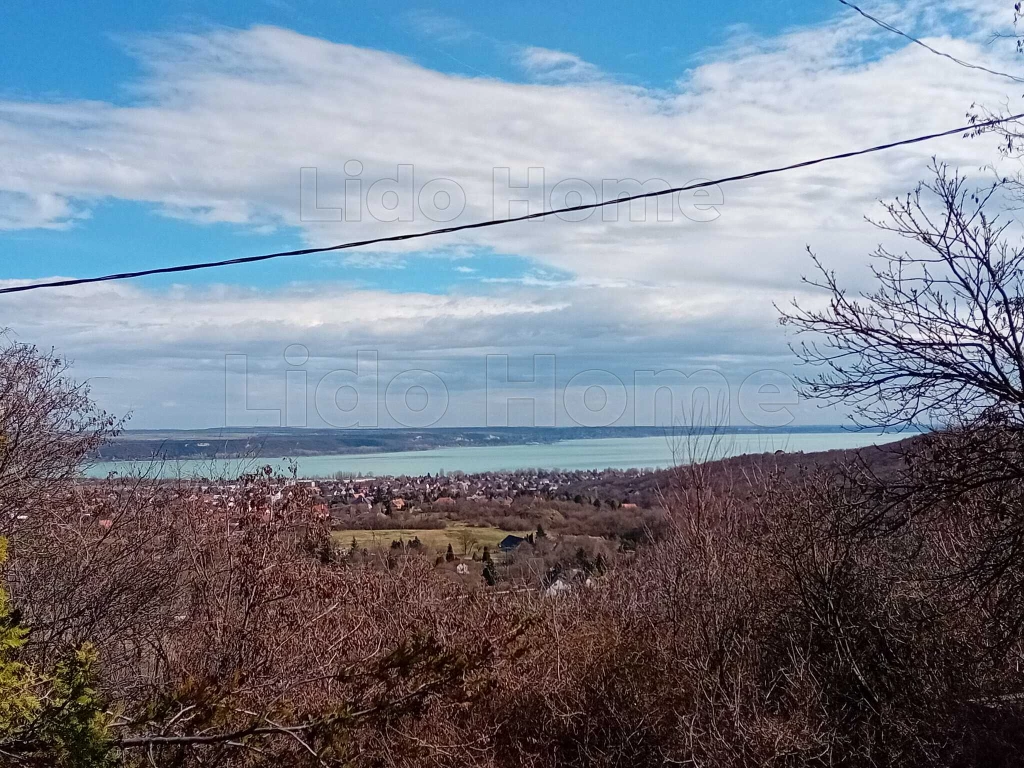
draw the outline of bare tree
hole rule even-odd
[[[467,527],[462,527],[456,532],[456,537],[460,544],[463,552],[466,557],[472,556],[478,545],[478,540],[474,531]]]
[[[1020,502],[1024,480],[1024,246],[1012,240],[1011,220],[986,213],[1006,186],[1002,181],[975,191],[961,175],[937,164],[934,181],[886,206],[887,219],[877,227],[911,241],[913,250],[897,253],[881,246],[875,253],[877,289],[852,298],[813,254],[819,277],[807,282],[829,292],[825,309],[806,309],[794,304],[782,322],[815,339],[793,346],[803,362],[825,369],[818,376],[802,378],[807,394],[850,406],[861,423],[897,428],[924,421],[938,429],[903,448],[903,465],[888,477],[874,479],[873,500],[856,508],[845,522],[849,530],[889,535],[917,520],[947,532],[942,556],[933,563],[933,578],[948,581],[950,589],[980,600],[998,629],[999,641],[1004,648],[1019,644],[1024,623],[1024,516]]]
[[[0,533],[7,532],[20,515],[31,523],[30,506],[68,491],[70,481],[77,475],[84,460],[120,428],[120,423],[93,405],[87,385],[76,382],[67,376],[68,362],[54,353],[41,351],[37,347],[13,341],[9,335],[0,333]]]
[[[976,191],[962,176],[943,165],[933,165],[934,181],[885,206],[887,218],[874,224],[882,230],[913,242],[913,250],[897,252],[881,245],[874,253],[875,290],[855,296],[839,285],[834,272],[827,270],[812,252],[817,275],[804,281],[829,293],[825,309],[805,308],[795,303],[782,314],[782,323],[815,339],[791,345],[802,362],[825,369],[822,373],[800,379],[808,395],[851,406],[859,423],[896,428],[924,421],[944,425],[973,420],[996,408],[1012,423],[1024,425],[1024,247],[1010,243],[1009,222],[985,211],[1004,185],[1000,182]]]

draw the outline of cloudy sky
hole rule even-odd
[[[995,109],[1020,103],[1024,86],[962,67],[884,32],[836,2],[673,2],[565,4],[397,3],[377,12],[350,2],[172,2],[161,6],[84,3],[55,12],[13,0],[0,13],[0,285],[229,258],[486,220],[749,171],[960,126],[973,102]],[[628,423],[679,418],[663,395],[702,385],[729,398],[732,423],[836,423],[843,414],[791,401],[792,359],[772,303],[821,301],[801,288],[808,244],[853,287],[866,285],[868,254],[881,237],[863,218],[925,176],[932,155],[986,182],[998,161],[993,138],[954,138],[635,206],[466,232],[389,247],[297,257],[239,267],[0,297],[0,324],[20,340],[59,348],[109,411],[133,414],[133,427],[214,427],[247,423],[333,425],[556,423]],[[1022,69],[1011,42],[991,42],[992,33],[1012,27],[1012,4],[1001,0],[866,3],[872,12],[960,58],[1014,72]]]

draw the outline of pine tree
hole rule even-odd
[[[488,555],[485,560],[482,574],[484,580],[488,586],[495,586],[498,580],[498,574],[494,563]]]
[[[0,588],[0,745],[27,726],[42,707],[34,692],[35,677],[30,669],[15,659],[18,651],[25,644],[28,630],[20,625],[12,616],[6,592]],[[0,564],[6,560],[6,541],[0,538]]]
[[[445,556],[445,562],[453,562],[456,558],[452,545],[449,542]]]
[[[0,754],[15,755],[27,764],[66,766],[70,768],[114,768],[116,755],[108,729],[109,719],[98,693],[92,688],[93,669],[96,659],[96,652],[87,645],[58,665],[52,674],[40,673],[17,659],[18,652],[25,644],[29,629],[22,627],[11,609],[6,591],[0,586]],[[6,540],[0,537],[0,566],[6,561]]]

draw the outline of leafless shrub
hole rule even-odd
[[[58,356],[12,340],[9,334],[0,333],[0,534],[9,534],[15,525],[31,525],[38,517],[33,508],[53,501],[68,491],[70,482],[80,470],[82,464],[102,442],[117,431],[121,423],[96,408],[90,399],[88,387],[68,378],[68,361]]]

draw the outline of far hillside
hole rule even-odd
[[[303,428],[175,430],[126,430],[95,451],[97,459],[123,461],[208,459],[273,458],[325,455],[350,455],[423,450],[448,447],[548,444],[566,440],[653,437],[672,437],[674,430],[664,427],[486,427],[407,429],[307,429]],[[772,428],[739,426],[722,428],[722,434],[765,434],[840,433],[849,431],[847,427],[832,425],[813,425]]]

